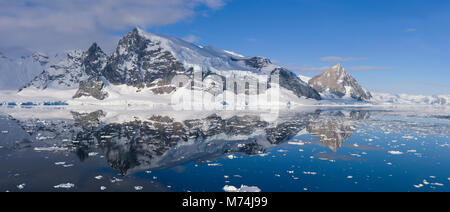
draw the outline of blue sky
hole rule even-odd
[[[56,7],[44,4],[57,0],[44,1],[36,0],[29,1],[17,0],[14,9],[8,8],[8,12],[24,10],[23,13],[13,14],[9,17],[23,17],[20,21],[22,28],[14,27],[5,24],[9,20],[7,15],[0,15],[0,32],[17,30],[37,32],[28,25],[36,19],[29,18],[31,11],[41,15],[43,11],[35,8],[51,10],[67,10],[60,18],[68,20],[62,24],[55,22],[52,29],[62,29],[53,31],[48,43],[57,43],[59,34],[62,41],[70,38],[71,44],[86,47],[90,41],[97,41],[107,49],[112,47],[119,37],[137,25],[142,26],[151,32],[181,37],[201,45],[209,45],[250,56],[264,56],[279,64],[308,76],[314,76],[322,70],[339,62],[365,87],[372,91],[396,93],[425,94],[450,94],[449,78],[450,79],[450,1],[441,0],[291,0],[153,0],[151,4],[144,4],[139,1],[125,1],[121,6],[110,3],[102,3],[92,15],[84,14],[85,9],[78,6],[61,4]],[[24,42],[15,36],[10,38],[0,36],[0,38],[16,45]],[[37,44],[45,44],[44,39],[39,42],[29,42],[31,48],[42,48]],[[130,10],[136,16],[129,18],[127,14]],[[0,6],[5,6],[5,0],[0,0]],[[75,18],[81,16],[78,11],[83,11],[83,18]],[[87,5],[92,3],[86,0],[82,0]],[[41,37],[50,37],[43,32]],[[123,10],[117,15],[116,9]],[[137,5],[128,7],[133,2]],[[67,15],[72,11],[74,16]],[[110,8],[104,5],[111,4]],[[85,38],[79,41],[79,37]]]

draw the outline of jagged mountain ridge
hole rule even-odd
[[[29,55],[18,58],[10,58],[2,53],[0,51],[0,90],[16,90],[33,79],[36,76],[45,70],[47,66],[51,61],[56,59],[54,57],[50,58],[50,57],[44,54],[39,52],[35,52]]]
[[[93,96],[99,100],[107,97],[98,98],[91,93],[99,93],[98,89],[110,85],[124,85],[137,88],[150,88],[154,94],[170,94],[178,87],[170,83],[176,74],[191,76],[194,70],[202,70],[204,78],[210,75],[217,75],[223,79],[232,76],[239,80],[243,78],[257,78],[261,75],[276,72],[280,72],[281,87],[291,91],[298,97],[303,97],[321,100],[320,94],[291,72],[281,67],[272,64],[269,59],[260,57],[243,57],[230,52],[209,47],[200,47],[177,38],[155,35],[137,28],[120,39],[116,51],[109,57],[95,43],[85,52],[77,50],[68,53],[65,59],[56,64],[52,65],[23,88],[44,90],[49,88],[56,89],[76,89],[81,88],[75,97],[88,96]],[[234,92],[244,92],[243,89]]]
[[[21,90],[28,88],[34,88],[44,90],[48,88],[57,89],[77,89],[81,81],[92,80],[98,80],[101,76],[100,70],[104,68],[106,64],[106,55],[95,42],[86,52],[79,50],[75,50],[67,52],[66,57],[55,64],[51,65],[35,78],[28,84],[24,86]]]
[[[350,74],[346,73],[343,67],[339,64],[332,67],[328,70],[321,74],[312,78],[308,83],[312,87],[324,96],[335,98],[351,98],[363,101],[371,100],[372,96],[368,91],[358,84],[358,83]]]

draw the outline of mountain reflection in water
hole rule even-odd
[[[136,118],[135,120],[127,121],[107,122],[101,121],[106,117],[108,112],[100,110],[93,112],[81,112],[71,111],[72,119],[53,119],[49,120],[33,119],[16,119],[17,123],[33,138],[43,141],[50,146],[66,147],[68,151],[75,153],[81,161],[85,160],[91,152],[99,152],[103,153],[110,166],[122,174],[126,175],[146,170],[155,170],[172,168],[189,162],[204,163],[232,154],[253,155],[261,154],[268,150],[293,138],[302,131],[306,131],[332,150],[336,152],[355,131],[359,123],[369,117],[369,112],[361,110],[345,111],[322,111],[318,110],[307,113],[294,113],[270,123],[263,120],[257,115],[235,115],[223,118],[215,113],[201,119],[188,119],[180,121],[167,115],[152,115],[144,120]],[[27,149],[29,140],[25,140],[16,145]]]

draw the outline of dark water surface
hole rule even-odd
[[[450,191],[450,121],[445,113],[421,114],[420,110],[405,111],[375,110],[368,108],[325,108],[283,112],[277,121],[266,121],[257,114],[230,114],[212,113],[190,116],[182,113],[104,110],[81,111],[64,108],[3,108],[0,113],[0,191],[211,191],[224,191],[224,186],[233,186],[238,189],[243,185],[262,191]]]

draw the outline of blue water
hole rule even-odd
[[[15,113],[3,112],[0,121],[0,161],[0,190],[5,191],[194,191],[223,191],[225,185],[234,186],[239,189],[242,185],[258,187],[261,191],[273,192],[284,191],[302,192],[327,191],[450,191],[450,120],[429,116],[413,117],[394,112],[348,109],[339,111],[322,109],[317,111],[292,115],[289,120],[280,120],[275,123],[261,123],[257,126],[247,119],[213,119],[223,120],[226,126],[222,128],[202,119],[196,120],[206,126],[192,135],[194,128],[181,121],[167,124],[167,120],[154,119],[150,127],[145,123],[110,123],[94,118],[96,114],[84,114],[82,120],[70,117],[45,120],[25,117],[15,118]],[[194,141],[184,141],[171,136],[189,134]],[[282,138],[271,143],[266,142],[268,137],[282,134]],[[72,188],[63,189],[53,187],[65,183],[73,184]],[[62,149],[38,149],[42,147],[57,147]],[[183,129],[189,129],[181,134],[176,133]],[[285,123],[298,123],[286,127]],[[293,129],[284,134],[286,129]]]

